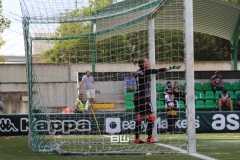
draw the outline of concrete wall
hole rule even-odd
[[[76,82],[65,82],[63,83],[35,83],[33,88],[35,92],[33,98],[35,103],[32,105],[38,108],[41,107],[47,112],[60,112],[62,108],[68,107],[69,108],[73,108],[77,97],[78,92],[77,89]],[[27,113],[28,109],[27,103],[22,103],[21,100],[24,92],[24,96],[27,96],[27,84],[22,84],[2,83],[0,86],[0,94],[5,96],[0,97],[0,101],[2,101],[5,105],[5,109],[4,113]],[[96,103],[115,103],[118,107],[119,105],[123,108],[124,101],[123,92],[123,85],[124,85],[122,81],[118,82],[95,82],[95,88],[100,91],[100,94],[96,94]],[[85,87],[83,84],[82,88],[79,92],[83,94],[83,100],[86,100]],[[11,105],[13,104],[22,104],[18,110],[16,111],[14,107],[19,107],[19,105]]]
[[[38,81],[39,82],[67,82],[68,80],[68,69],[69,69],[67,64],[42,64],[38,63],[33,65],[34,72],[34,76]],[[22,82],[26,82],[26,65],[24,64],[0,64],[0,82],[4,83],[17,82],[17,83]],[[100,64],[96,64],[96,72],[123,72],[128,71],[126,72],[132,71],[132,72],[137,70],[139,66],[134,66],[133,64],[125,63],[114,63],[108,64],[102,63]],[[211,62],[195,62],[194,67],[195,71],[205,71],[226,70],[231,70],[231,63],[226,61],[217,62],[213,62],[209,61]],[[88,70],[91,71],[91,64],[80,64],[72,63],[70,68],[71,78],[69,78],[73,81],[77,81],[77,72],[84,72]],[[155,68],[160,68],[172,65],[177,63],[157,63]],[[185,70],[185,66],[182,62],[182,67],[179,71],[183,71]],[[240,62],[238,62],[238,68],[240,68]]]
[[[27,96],[27,92],[25,91],[0,91],[0,101],[2,101],[5,105],[5,110],[1,113],[6,114],[10,114],[8,113],[15,114],[28,113],[28,102],[23,100],[24,96],[26,97]]]

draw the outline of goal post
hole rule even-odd
[[[154,18],[150,18],[148,21],[148,29],[149,39],[148,37],[149,43],[149,59],[151,66],[152,69],[155,69],[155,34],[154,29],[155,31],[154,24]],[[156,111],[157,113],[156,102],[156,75],[152,74],[154,75],[151,75],[151,101],[153,108],[154,111],[154,115],[157,117]],[[153,133],[153,137],[157,142],[157,121],[155,118],[154,125]]]
[[[185,61],[186,65],[186,80],[187,88],[186,90],[187,94],[186,99],[187,105],[186,103],[187,122],[188,126],[187,127],[187,132],[188,152],[189,154],[193,154],[196,153],[196,139],[195,118],[195,103],[194,82],[194,51],[193,42],[194,44],[193,37],[193,1],[191,0],[184,0],[184,7],[185,13],[184,11],[185,31],[185,51],[186,57]]]

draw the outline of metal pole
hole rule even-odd
[[[184,14],[185,24],[185,44],[186,64],[186,76],[185,74],[186,79],[187,89],[186,88],[187,93],[186,97],[186,101],[187,127],[187,132],[188,152],[189,154],[193,154],[196,153],[196,139],[195,118],[195,103],[194,82],[194,57],[193,36],[193,1],[191,0],[184,0],[185,16]]]
[[[33,83],[34,85],[33,79],[33,75],[32,70],[33,72],[32,52],[32,40],[29,36],[29,18],[25,17],[22,21],[23,25],[23,29],[25,46],[26,65],[27,78],[28,84],[28,108],[29,114],[28,112],[29,122],[29,138],[28,143],[30,148],[32,149],[37,148],[39,147],[37,143],[36,136],[37,133],[35,132],[34,127],[35,127],[33,110],[35,106],[32,105],[34,105],[33,100]]]
[[[96,41],[95,40],[96,36],[95,32],[96,34],[96,24],[97,23],[93,22],[93,27],[92,25],[93,29],[93,32],[90,38],[91,47],[92,55],[92,72],[95,72],[96,62],[96,56],[95,45]]]
[[[231,70],[234,70],[234,64],[232,54],[230,52],[231,62],[230,60],[231,64],[230,63]]]
[[[152,70],[153,69],[155,69],[155,39],[154,22],[154,18],[150,19],[149,18],[148,25],[148,33],[149,51],[149,58]],[[151,76],[151,101],[155,116],[156,117],[157,117],[156,114],[157,109],[156,108],[156,76],[157,75],[153,74]],[[152,136],[155,141],[157,141],[157,119],[155,119],[154,123],[153,134]]]
[[[235,71],[238,70],[238,46],[234,46],[234,59],[233,57],[234,61],[234,69]],[[236,44],[238,45],[238,39]]]
[[[69,54],[68,67],[68,82],[69,82],[73,81],[71,79],[71,64],[70,59],[71,61],[70,56],[70,52]]]

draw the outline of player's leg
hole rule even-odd
[[[155,118],[156,118],[154,114],[149,114],[148,119],[147,133],[148,135],[147,142],[150,143],[157,143],[152,137],[153,128],[154,126],[154,122]]]
[[[212,87],[214,94],[216,92],[217,88],[218,87],[214,86]]]
[[[168,115],[167,118],[168,126],[167,133],[172,133],[173,131],[173,116],[172,115]]]
[[[90,101],[91,97],[90,90],[87,90],[86,93],[87,99],[89,99]]]
[[[91,89],[93,90],[90,90],[90,99],[91,105],[94,104],[95,94],[95,89]]]
[[[150,143],[156,143],[156,142],[152,137],[152,133],[154,125],[154,121],[156,118],[154,114],[152,105],[151,104],[150,99],[148,96],[146,99],[145,105],[146,111],[148,118],[147,134],[148,134],[147,142]]]
[[[0,101],[0,111],[4,111],[5,107],[4,103]]]
[[[221,90],[225,90],[225,86],[223,84],[221,87]]]
[[[222,101],[218,101],[218,105],[219,111],[221,111],[222,103]]]
[[[133,88],[134,94],[137,90],[137,87],[135,86],[133,86]]]
[[[141,140],[140,137],[141,124],[142,120],[142,115],[140,114],[136,114],[136,118],[135,133],[135,140],[134,143],[136,144],[143,143],[145,142]]]
[[[128,90],[127,86],[124,86],[124,99],[126,95]]]
[[[141,101],[143,100],[139,99],[134,99],[134,103],[136,116],[135,131],[135,139],[134,143],[136,144],[140,144],[145,142],[141,140],[140,137],[141,124],[142,120],[141,109]]]
[[[173,129],[173,133],[176,133],[175,129],[175,125],[177,116],[173,116],[173,123],[172,127]]]
[[[90,105],[91,107],[91,97],[90,90],[87,90],[86,92],[87,100],[85,106],[85,110],[87,111],[89,107]]]
[[[233,107],[232,100],[228,100],[230,101],[227,101],[227,106],[230,106],[231,111],[233,111]]]

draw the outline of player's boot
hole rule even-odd
[[[147,138],[146,143],[157,143],[152,137],[151,138]]]
[[[146,143],[140,139],[135,139],[134,142],[134,144],[141,144]]]

